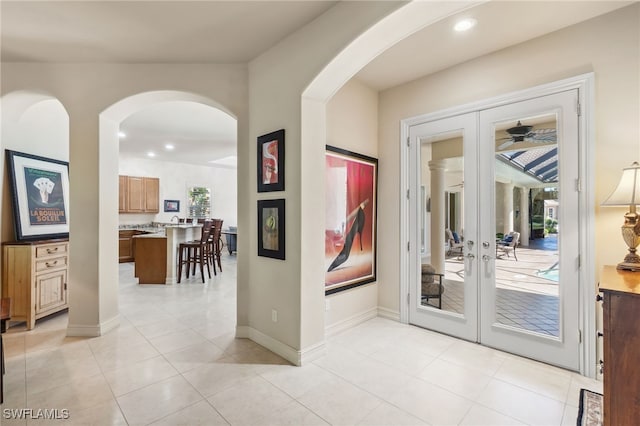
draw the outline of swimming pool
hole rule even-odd
[[[559,281],[559,270],[557,269],[552,269],[550,270],[540,271],[536,273],[539,277],[543,278],[557,282]]]

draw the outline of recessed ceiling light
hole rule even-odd
[[[120,131],[118,133],[118,137],[121,138],[125,138],[126,136],[126,134],[124,132]]]
[[[172,150],[176,147],[172,144],[165,144],[165,149],[168,150]]]
[[[157,155],[154,152],[150,151],[148,153],[147,151],[147,156],[150,157],[154,157]]]
[[[466,18],[457,22],[454,27],[454,30],[458,32],[463,32],[469,30],[474,27],[477,23],[476,19],[470,18]]]

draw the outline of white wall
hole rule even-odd
[[[640,5],[636,4],[521,44],[473,60],[415,81],[385,91],[380,94],[380,131],[379,154],[386,167],[380,169],[380,198],[386,201],[379,204],[379,222],[384,223],[399,223],[399,196],[398,192],[400,172],[399,123],[403,119],[590,72],[595,72],[595,124],[596,128],[595,167],[596,264],[588,265],[598,273],[602,264],[617,264],[625,255],[625,244],[618,239],[624,209],[602,209],[598,206],[616,186],[622,169],[640,157]],[[398,230],[392,227],[395,232],[380,234],[380,256],[388,261],[379,263],[380,306],[390,310],[399,310],[399,265],[397,253],[399,242]]]
[[[337,92],[327,105],[327,144],[354,152],[377,158],[378,154],[378,96],[377,92],[356,80],[351,80]],[[376,282],[327,296],[329,303],[325,315],[325,326],[327,330],[327,334],[331,334],[377,314],[378,298],[378,291]]]
[[[120,225],[131,224],[140,224],[154,222],[170,222],[173,216],[187,217],[188,213],[187,205],[187,188],[191,186],[201,186],[210,188],[211,192],[212,206],[211,217],[224,219],[223,226],[237,226],[237,172],[235,168],[211,167],[136,158],[120,154],[119,162],[119,175],[156,177],[160,179],[159,199],[160,203],[160,214],[119,214],[119,221]],[[163,212],[163,203],[164,199],[180,200],[180,213]]]
[[[16,92],[2,97],[2,119],[1,134],[2,148],[64,161],[69,161],[69,116],[61,103],[57,100],[45,95],[32,92]],[[15,239],[11,186],[7,174],[3,173],[6,159],[4,152],[0,161],[0,173],[2,173],[2,212],[1,216],[2,226],[1,242],[11,241]]]

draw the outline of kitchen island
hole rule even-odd
[[[166,263],[166,284],[175,284],[177,281],[177,270],[178,250],[180,243],[199,239],[201,235],[202,224],[180,224],[178,225],[169,225],[165,226],[166,238],[167,242],[166,247],[167,252]]]
[[[138,284],[166,284],[167,244],[167,238],[163,234],[153,233],[148,233],[133,236],[134,241],[135,253],[134,276],[138,278]]]

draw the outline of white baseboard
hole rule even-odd
[[[378,307],[378,316],[391,320],[395,321],[400,322],[400,313],[397,311],[392,310],[387,308]]]
[[[297,350],[249,326],[236,326],[236,338],[247,338],[257,343],[284,358],[296,366],[300,366],[310,362],[316,359],[324,354],[326,349],[324,342],[319,343],[310,348],[302,350]]]
[[[335,335],[341,332],[351,328],[361,323],[374,318],[378,315],[378,308],[372,308],[354,315],[338,322],[325,327],[325,338]]]
[[[69,324],[67,328],[67,336],[72,337],[98,337],[118,327],[120,323],[119,315],[116,316],[95,326],[79,325]]]

